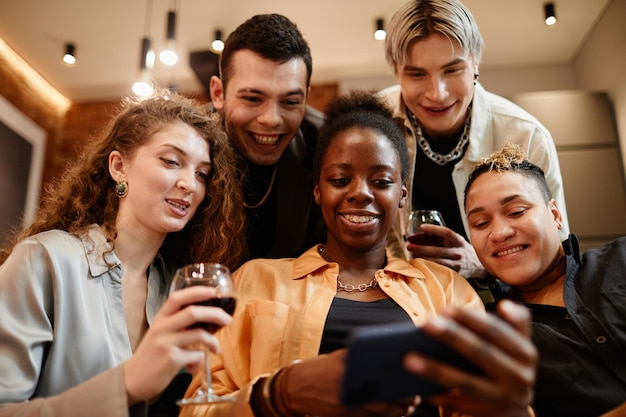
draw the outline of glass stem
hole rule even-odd
[[[205,361],[205,382],[207,385],[207,398],[211,398],[215,396],[212,386],[211,366],[210,363],[210,351],[208,346],[204,345]]]

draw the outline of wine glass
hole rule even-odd
[[[177,270],[170,288],[170,293],[187,287],[199,285],[212,287],[216,289],[215,297],[204,301],[193,303],[197,305],[220,307],[232,316],[235,309],[236,303],[234,289],[229,270],[226,266],[216,263],[195,263],[181,267]],[[234,401],[233,397],[218,396],[212,389],[212,385],[209,349],[204,345],[205,361],[206,391],[199,389],[195,397],[179,399],[176,404],[180,406],[195,405],[229,401]],[[217,324],[203,322],[194,324],[189,328],[203,328],[212,333],[216,332],[222,327]]]
[[[443,238],[423,232],[420,228],[421,224],[427,223],[436,225],[445,226],[442,214],[436,210],[415,210],[410,213],[407,227],[408,241],[414,244],[426,246],[444,246]]]

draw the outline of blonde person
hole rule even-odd
[[[168,92],[139,102],[128,100],[101,136],[86,144],[79,158],[49,190],[31,227],[17,234],[0,255],[0,416],[28,415],[63,416],[144,416],[150,404],[160,397],[182,368],[192,369],[202,363],[203,352],[185,348],[201,342],[217,353],[220,347],[214,336],[202,329],[185,330],[197,320],[225,325],[232,319],[220,308],[185,306],[214,296],[212,289],[197,287],[179,292],[168,298],[169,278],[173,269],[189,262],[211,260],[237,267],[244,250],[239,238],[243,221],[242,201],[233,152],[218,115],[191,100]]]
[[[531,160],[544,169],[549,187],[562,210],[563,221],[562,238],[567,236],[568,228],[562,179],[555,145],[549,132],[539,121],[518,106],[503,98],[486,91],[478,81],[483,41],[476,23],[470,11],[458,0],[411,0],[398,9],[389,21],[386,41],[386,58],[399,83],[381,92],[393,108],[395,116],[403,120],[410,161],[410,169],[407,181],[408,199],[390,235],[389,247],[396,256],[418,257],[432,260],[453,268],[465,277],[483,277],[486,273],[469,241],[469,231],[463,205],[463,191],[469,175],[478,159],[500,149],[507,141],[513,141],[526,150]],[[443,246],[417,245],[406,241],[406,226],[409,212],[416,209],[435,209],[442,212],[446,226],[424,225],[422,231],[438,236],[444,241]]]
[[[328,228],[328,238],[324,244],[315,245],[298,258],[251,260],[233,273],[239,302],[232,323],[217,333],[223,352],[211,358],[214,387],[218,393],[234,396],[237,401],[209,406],[184,407],[181,416],[321,416],[397,416],[409,414],[418,403],[420,415],[438,415],[439,406],[476,415],[526,416],[531,397],[536,354],[527,334],[528,314],[511,303],[503,305],[501,312],[511,324],[485,313],[481,300],[465,280],[451,269],[426,260],[408,261],[390,256],[385,249],[387,235],[407,196],[404,184],[408,169],[408,158],[402,130],[382,101],[371,94],[356,92],[337,99],[327,107],[327,120],[320,133],[315,163],[316,183],[314,194]],[[413,354],[406,358],[406,367],[453,390],[435,398],[421,399],[364,405],[356,408],[343,408],[338,399],[343,372],[346,340],[350,331],[356,327],[401,322],[412,323],[459,350],[487,372],[482,376],[473,376]],[[201,385],[202,375],[197,374],[186,395],[191,396]]]

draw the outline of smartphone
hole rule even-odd
[[[471,373],[481,373],[479,368],[450,347],[431,338],[413,324],[404,322],[394,324],[369,326],[356,329],[350,336],[340,399],[344,406],[353,407],[368,403],[394,401],[418,395],[425,397],[445,391],[444,387],[406,371],[402,364],[403,357],[410,352],[416,352]]]

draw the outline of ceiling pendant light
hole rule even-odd
[[[65,49],[65,53],[62,59],[64,63],[68,66],[72,66],[76,64],[76,58],[75,45],[72,43],[67,43]]]
[[[159,56],[160,61],[164,64],[172,66],[176,64],[178,60],[178,57],[176,49],[175,31],[176,29],[176,6],[174,1],[172,10],[168,11],[167,18],[167,36],[166,40],[167,44],[166,49],[161,52]]]
[[[375,39],[380,41],[385,40],[386,36],[386,32],[384,29],[384,21],[382,18],[378,18],[377,20],[376,18],[376,28],[374,33],[374,37]]]
[[[549,2],[544,5],[545,17],[545,24],[549,26],[555,25],[557,21],[555,13],[555,6],[553,2]]]
[[[154,56],[151,50],[151,41],[147,36],[142,39],[140,63],[140,77],[138,81],[134,83],[132,89],[135,94],[140,97],[146,97],[151,95],[154,90],[152,83],[152,69],[154,61]]]
[[[214,52],[219,53],[221,53],[224,48],[224,43],[222,39],[222,31],[218,29],[218,30],[215,31],[215,38],[212,43],[211,46]]]
[[[151,48],[151,41],[149,37],[152,0],[147,0],[146,18],[145,23],[146,28],[145,35],[142,39],[141,44],[140,69],[140,79],[132,85],[132,90],[134,94],[140,97],[146,97],[151,95],[154,91],[152,80],[152,71],[154,64],[154,54]]]

